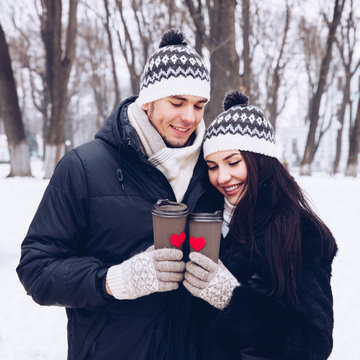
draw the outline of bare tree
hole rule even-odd
[[[50,126],[48,136],[46,140],[45,157],[45,177],[50,178],[57,163],[64,154],[65,150],[64,139],[65,124],[68,98],[68,91],[67,87],[72,66],[75,56],[75,50],[77,27],[77,23],[76,19],[78,0],[69,0],[68,21],[66,32],[66,40],[63,39],[62,12],[62,1],[42,0],[41,3],[43,11],[41,15],[41,35],[45,46],[46,58],[46,75],[49,91],[51,106]],[[64,51],[62,46],[64,42]]]
[[[10,45],[13,56],[13,60],[18,63],[20,68],[28,70],[27,84],[30,89],[30,94],[33,107],[41,114],[42,120],[42,138],[47,139],[48,130],[50,123],[50,102],[45,67],[44,52],[40,50],[36,43],[38,43],[39,31],[34,30],[29,24],[36,24],[36,20],[29,13],[28,18],[29,22],[26,25],[18,26],[18,22],[16,21],[13,12],[12,17],[12,24],[16,30],[16,36],[13,37]],[[44,154],[46,148],[42,148],[42,153]],[[24,86],[24,95],[26,91]]]
[[[331,127],[332,123],[336,119],[338,111],[337,110],[337,104],[333,102],[333,94],[328,87],[324,91],[323,101],[324,103],[323,110],[319,112],[319,123],[317,129],[318,134],[314,144],[314,153],[316,153],[320,145],[321,141],[323,137]],[[334,82],[336,71],[331,71],[332,77],[329,82],[330,83]]]
[[[301,17],[300,21],[298,26],[299,42],[303,56],[303,60],[305,65],[305,69],[308,81],[307,109],[310,109],[311,100],[315,94],[316,91],[317,77],[320,72],[321,61],[324,47],[320,35],[320,31],[318,22],[314,23],[310,23],[307,18]],[[309,123],[309,113],[306,113],[305,123]]]
[[[117,21],[117,24],[122,26],[116,29],[119,45],[127,66],[129,73],[132,94],[138,94],[140,87],[140,79],[144,65],[149,55],[151,48],[154,44],[154,38],[159,44],[161,33],[166,29],[169,24],[168,6],[160,0],[145,5],[142,0],[131,0],[130,4],[125,3],[121,0],[116,0],[116,4],[120,21]],[[128,14],[132,13],[132,19],[125,15],[126,9]],[[129,27],[131,21],[133,21],[134,28]],[[130,8],[125,6],[130,5]]]
[[[28,146],[26,140],[25,133],[20,110],[15,82],[13,74],[9,52],[4,32],[0,23],[0,113],[3,120],[9,148],[10,156],[10,172],[9,176],[31,176],[30,161],[30,155]]]
[[[344,82],[341,86],[342,95],[342,99],[338,113],[338,127],[336,143],[336,152],[333,167],[333,174],[337,173],[341,154],[343,129],[346,108],[351,107],[351,80],[359,68],[360,64],[360,59],[354,64],[354,58],[356,55],[355,51],[358,40],[358,19],[354,18],[353,0],[350,0],[348,13],[346,18],[340,26],[339,36],[336,38],[336,42],[342,62],[344,70]],[[353,122],[350,116],[350,124]],[[349,110],[349,115],[352,113]]]
[[[242,21],[241,23],[243,43],[242,57],[243,65],[243,72],[241,78],[241,84],[242,90],[250,97],[252,93],[252,85],[251,87],[252,79],[252,68],[251,64],[252,60],[250,51],[250,37],[252,32],[252,28],[250,23],[251,19],[250,12],[250,0],[242,0],[241,4],[242,14]]]
[[[240,85],[239,68],[239,57],[236,51],[235,42],[235,17],[236,1],[232,0],[213,0],[215,1],[206,0],[207,8],[209,13],[210,35],[209,48],[210,46],[210,57],[211,97],[211,101],[208,106],[206,112],[208,122],[212,121],[222,108],[223,99],[226,92],[233,89],[239,89]]]
[[[131,88],[133,94],[138,94],[140,87],[140,81],[141,69],[139,69],[137,65],[139,61],[138,60],[138,54],[135,49],[135,42],[133,39],[124,15],[123,2],[120,0],[116,0],[116,2],[123,26],[124,34],[124,39],[121,38],[119,30],[117,32],[120,48],[124,57],[129,71]],[[146,34],[142,34],[144,40],[146,38]],[[144,42],[148,45],[148,39]],[[146,59],[142,59],[143,64]],[[135,18],[138,19],[138,17]]]
[[[317,89],[311,100],[309,111],[309,115],[310,125],[301,166],[300,173],[303,175],[311,175],[311,165],[316,152],[315,141],[316,132],[319,120],[319,113],[322,96],[323,95],[327,80],[327,76],[332,56],[332,47],[335,40],[336,30],[340,21],[344,5],[345,0],[335,0],[334,5],[332,21],[328,24],[329,28],[329,32],[327,38],[327,42],[326,51],[323,57],[321,65],[319,77],[317,85]]]
[[[276,129],[276,121],[278,116],[285,106],[286,100],[286,93],[285,98],[281,106],[279,103],[279,91],[281,86],[284,81],[284,71],[289,62],[291,54],[291,50],[287,51],[287,39],[289,35],[289,31],[291,18],[291,12],[289,4],[287,2],[286,6],[284,24],[282,32],[279,37],[281,40],[279,47],[272,61],[270,61],[271,55],[267,55],[266,63],[268,64],[268,69],[267,84],[266,88],[267,92],[266,110],[269,116],[270,121],[274,129]],[[272,48],[276,43],[276,38],[271,40]],[[277,37],[278,35],[276,29],[270,32]],[[274,25],[278,27],[278,24]]]
[[[141,0],[134,0],[128,1],[116,0],[117,13],[113,12],[114,19],[114,27],[115,27],[121,52],[125,60],[129,72],[131,89],[132,94],[138,94],[140,87],[140,79],[145,63],[149,56],[151,51],[160,43],[160,39],[163,32],[170,27],[182,28],[187,22],[182,8],[177,6],[175,0],[155,0],[151,2],[145,2]]]
[[[349,148],[347,164],[345,174],[347,176],[352,176],[357,177],[358,161],[358,155],[360,151],[360,96],[359,96],[356,116],[354,121],[350,124],[349,139]],[[359,81],[359,94],[360,92],[360,79]]]
[[[120,100],[120,92],[117,74],[116,69],[115,59],[114,52],[113,44],[112,40],[112,36],[110,28],[110,16],[108,0],[104,0],[104,5],[106,13],[106,20],[104,23],[105,28],[108,39],[108,48],[111,60],[112,69],[112,73],[115,90],[115,96],[114,107],[115,107],[119,104]]]
[[[186,3],[196,28],[196,49],[201,55],[200,47],[203,45],[209,49],[210,60],[211,94],[211,100],[206,110],[205,121],[207,125],[211,122],[222,108],[223,99],[226,92],[233,89],[239,89],[240,85],[239,66],[239,57],[236,51],[235,42],[235,19],[236,1],[232,0],[213,0],[215,1],[206,0],[206,7],[203,11],[202,2],[199,0],[196,7],[193,0],[187,0]],[[205,21],[205,10],[206,10],[209,22],[209,35],[207,35]]]
[[[237,40],[236,45],[240,47],[239,53],[241,53],[240,59],[240,90],[245,92],[249,97],[252,104],[265,107],[261,100],[262,94],[261,84],[263,81],[262,77],[264,68],[264,65],[260,66],[257,65],[258,55],[258,50],[262,48],[260,53],[264,51],[264,38],[272,42],[275,39],[270,39],[268,26],[273,26],[276,21],[272,20],[270,25],[269,16],[272,10],[265,6],[265,3],[261,3],[257,1],[242,0],[237,8],[238,12],[237,17],[239,18],[240,30],[242,41]],[[268,50],[265,49],[266,57],[269,57]],[[240,38],[239,33],[236,37]]]
[[[197,0],[196,7],[193,0],[185,0],[188,9],[192,19],[195,26],[195,49],[200,56],[204,55],[203,54],[203,48],[205,47],[209,48],[209,35],[208,35],[204,20],[204,16],[202,0]]]
[[[89,69],[84,71],[88,74],[87,79],[88,88],[92,91],[97,112],[96,123],[97,128],[100,128],[104,122],[113,103],[112,100],[114,95],[116,104],[117,106],[120,99],[117,98],[116,89],[116,85],[114,84],[115,90],[115,94],[110,93],[106,71],[109,59],[107,43],[101,28],[98,23],[96,18],[95,21],[91,21],[90,17],[86,17],[84,22],[79,23],[78,38],[78,46],[82,46],[82,55],[83,59],[88,65]],[[112,78],[112,84],[115,81],[113,76]]]

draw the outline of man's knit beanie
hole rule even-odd
[[[203,146],[204,156],[205,158],[210,154],[220,151],[233,150],[248,151],[265,155],[277,158],[273,127],[261,110],[257,107],[248,105],[248,97],[243,93],[235,91],[226,94],[223,105],[224,110],[209,126],[206,131]]]
[[[145,66],[142,78],[139,95],[137,102],[141,105],[169,96],[182,95],[189,95],[202,97],[210,100],[210,81],[209,72],[202,59],[196,51],[188,47],[181,32],[174,30],[168,30],[162,37],[158,50],[153,53],[149,58]]]

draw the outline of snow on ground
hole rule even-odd
[[[334,314],[335,318],[334,335],[334,348],[330,360],[360,360],[360,345],[359,341],[360,327],[360,283],[359,279],[360,273],[360,178],[332,177],[323,174],[318,176],[297,178],[299,184],[306,191],[319,215],[333,233],[338,245],[339,250],[333,264],[333,272],[332,283],[334,299]]]
[[[20,245],[25,234],[48,182],[38,178],[4,178],[8,172],[6,165],[0,165],[0,288],[0,359],[9,360],[66,360],[66,317],[62,308],[58,307],[43,307],[38,305],[27,295],[18,278],[15,269],[19,261],[20,253]]]
[[[20,245],[48,182],[41,179],[42,172],[36,165],[34,178],[6,178],[9,169],[7,165],[0,165],[0,287],[0,359],[11,360],[65,360],[67,351],[66,340],[66,319],[64,309],[56,307],[43,307],[36,304],[26,293],[19,281],[15,271],[20,255]],[[334,296],[335,326],[334,331],[334,348],[330,360],[360,360],[360,346],[358,337],[360,333],[360,282],[358,278],[360,271],[360,259],[358,255],[360,251],[360,178],[330,177],[324,174],[317,174],[311,177],[303,177],[295,176],[321,217],[333,232],[339,247],[339,252],[334,262],[332,283]]]

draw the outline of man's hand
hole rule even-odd
[[[183,283],[184,285],[191,294],[204,300],[220,310],[223,310],[230,302],[234,288],[240,285],[236,279],[219,259],[217,265],[216,263],[200,253],[192,252],[189,257],[191,261],[186,264],[185,279]]]
[[[171,291],[177,289],[184,277],[185,263],[182,261],[183,255],[182,251],[178,249],[160,249],[154,250],[152,246],[146,251],[138,254],[118,265],[115,265],[109,268],[106,278],[106,289],[109,294],[120,300],[129,299],[135,299],[139,297],[145,296],[155,292],[162,292]]]

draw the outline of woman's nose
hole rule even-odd
[[[222,167],[219,167],[218,178],[218,182],[221,186],[221,184],[225,184],[231,179],[231,175],[227,169]]]

